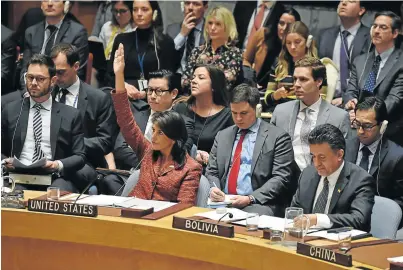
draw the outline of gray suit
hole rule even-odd
[[[285,207],[289,204],[292,195],[296,189],[296,183],[293,183],[291,176],[292,172],[293,156],[292,146],[290,138],[284,131],[264,121],[261,121],[254,147],[251,170],[251,181],[253,192],[251,195],[256,199],[258,203],[245,207],[243,210],[251,212],[257,212],[260,214],[283,216]],[[233,146],[236,136],[238,130],[238,126],[231,126],[217,133],[214,143],[210,153],[209,162],[206,171],[206,175],[212,188],[215,185],[222,190],[224,189],[229,172]]]
[[[333,125],[341,130],[346,139],[350,135],[350,125],[349,116],[347,112],[343,110],[332,105],[326,101],[322,99],[320,106],[318,117],[316,122],[316,126],[328,123]],[[294,101],[290,101],[277,105],[274,111],[271,119],[271,123],[281,128],[290,134],[291,138],[293,139],[297,116],[299,112],[300,103],[299,99]]]

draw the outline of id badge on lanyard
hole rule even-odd
[[[145,91],[148,87],[148,83],[144,75],[144,60],[146,53],[145,51],[141,56],[139,52],[138,40],[137,31],[136,34],[136,43],[137,55],[141,73],[140,74],[140,79],[138,80],[139,90],[141,91]]]

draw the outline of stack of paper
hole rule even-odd
[[[208,203],[207,201],[208,206],[213,207],[211,208],[217,207],[224,206],[228,205],[232,203],[231,198],[232,198],[237,195],[225,195],[225,197],[224,201],[220,202],[213,202],[209,197],[208,199]]]
[[[315,236],[320,237],[331,240],[336,241],[338,241],[338,233],[329,233],[325,230],[321,231],[314,232],[309,234],[309,236]],[[357,236],[362,234],[366,234],[368,232],[353,229],[351,235],[352,237]]]
[[[261,215],[259,218],[259,222],[258,227],[261,229],[266,228],[270,228],[273,230],[279,230],[283,231],[284,229],[284,220],[283,218],[273,217],[274,216]],[[232,222],[235,224],[239,225],[246,226],[246,220],[241,220],[243,221]]]
[[[132,197],[127,200],[121,202],[117,202],[116,201],[115,206],[119,207],[128,208],[134,208],[139,209],[139,208],[143,209],[154,208],[154,212],[160,211],[176,204],[176,203],[171,202],[167,201],[147,200],[140,199],[138,198]]]
[[[247,215],[247,212],[234,208],[227,208],[227,213],[232,213],[233,217],[231,218],[230,219],[228,214],[218,214],[217,215],[216,211],[213,211],[201,213],[194,215],[197,216],[204,217],[213,220],[218,220],[224,216],[225,215],[225,217],[220,221],[229,221],[242,219],[246,219]]]

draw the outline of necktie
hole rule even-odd
[[[361,150],[362,154],[362,158],[359,165],[366,171],[368,171],[369,167],[369,157],[371,153],[368,147],[366,146],[364,146]]]
[[[240,138],[237,144],[233,158],[232,166],[230,170],[228,186],[228,190],[229,194],[237,194],[237,182],[240,168],[241,160],[242,145],[245,137],[248,131],[249,130],[243,130],[242,129]]]
[[[372,69],[365,83],[364,88],[365,91],[373,92],[376,82],[377,75],[379,70],[381,59],[380,55],[377,55],[373,64]]]
[[[195,34],[196,28],[193,28],[190,32],[187,38],[186,45],[186,56],[185,58],[187,62],[187,60],[195,46]]]
[[[300,132],[300,138],[301,142],[304,152],[304,157],[307,165],[311,164],[310,159],[311,161],[310,154],[310,150],[308,140],[309,134],[311,130],[312,120],[311,122],[310,113],[312,110],[307,107],[301,110],[305,112],[305,118],[302,124]]]
[[[41,148],[42,127],[42,122],[40,110],[44,108],[43,107],[42,105],[38,103],[37,103],[32,107],[35,108],[35,109],[33,121],[33,125],[34,137],[35,145],[34,154],[32,160],[33,163],[39,160],[45,156]]]
[[[329,182],[327,178],[325,178],[323,188],[319,195],[313,210],[313,213],[320,213],[324,214],[325,213],[326,205],[328,200],[329,188]]]
[[[47,42],[45,49],[45,55],[47,55],[49,56],[51,52],[51,50],[54,44],[56,35],[55,31],[58,29],[56,26],[52,25],[48,25],[47,30],[48,28],[50,32],[48,37]]]
[[[249,35],[248,39],[248,43],[252,40],[254,35],[260,28],[262,24],[264,16],[265,8],[266,8],[265,4],[261,3],[259,7],[259,10],[256,16]]]
[[[64,88],[60,89],[60,90],[62,94],[62,95],[59,100],[60,103],[66,104],[66,97],[69,92],[67,89]]]
[[[349,77],[349,67],[348,69],[349,63],[349,55],[348,57],[349,48],[347,40],[347,37],[351,34],[347,31],[345,29],[342,33],[342,42],[340,48],[340,78],[341,90],[343,94],[346,91],[347,87],[347,80]],[[338,93],[336,94],[340,94],[342,93]]]

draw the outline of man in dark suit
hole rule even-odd
[[[166,32],[174,41],[175,45],[175,49],[180,52],[181,65],[178,71],[181,75],[187,64],[187,59],[193,49],[194,48],[204,44],[205,42],[203,33],[205,20],[204,19],[204,15],[208,8],[208,1],[184,1],[184,20],[180,23],[175,23],[168,26]]]
[[[2,90],[1,91],[1,95],[3,95],[14,91],[14,83],[16,63],[17,58],[16,47],[17,46],[13,36],[13,30],[9,29],[3,25],[1,25],[1,86]]]
[[[372,210],[374,203],[374,179],[365,170],[354,164],[344,160],[344,156],[346,145],[342,132],[337,128],[330,124],[326,124],[315,127],[311,132],[308,139],[310,146],[310,150],[314,166],[309,166],[303,170],[300,177],[297,191],[290,206],[303,208],[303,212],[307,215],[310,221],[310,226],[315,226],[321,228],[334,228],[348,226],[359,230],[370,231],[370,226]]]
[[[142,100],[131,100],[131,108],[137,124],[145,136],[145,138],[151,141],[152,133],[152,116],[154,112],[160,112],[170,110],[172,109],[173,103],[178,94],[178,90],[175,86],[174,81],[174,75],[171,71],[161,70],[160,71],[150,72],[147,93],[147,103]],[[115,143],[115,145],[109,168],[128,170],[133,170],[137,169],[140,161],[134,151],[126,142],[122,134],[120,132]],[[113,195],[122,191],[121,188],[125,181],[125,177],[115,174],[104,176],[102,191],[105,193]],[[193,145],[193,140],[191,139],[194,129],[194,120],[182,115],[184,119],[188,134],[188,139],[185,144],[186,147],[189,153]]]
[[[391,199],[398,203],[403,211],[403,148],[382,136],[386,126],[387,111],[385,103],[381,99],[374,97],[368,97],[361,102],[357,104],[356,111],[356,118],[353,122],[353,126],[357,129],[357,137],[351,139],[346,141],[346,149],[345,160],[352,162],[361,167],[372,175],[376,181],[376,195],[386,197]]]
[[[28,94],[22,101],[18,100],[7,104],[2,112],[1,138],[2,146],[2,159],[6,158],[6,166],[9,170],[13,170],[13,156],[17,157],[21,162],[28,165],[45,157],[47,160],[42,169],[45,173],[53,174],[52,185],[66,191],[77,192],[82,184],[82,179],[75,173],[85,165],[85,150],[81,119],[78,111],[65,105],[52,101],[51,92],[56,81],[56,72],[54,64],[48,56],[34,54],[29,63],[26,77]],[[39,186],[26,185],[19,187],[25,189],[35,189],[46,190],[47,186]]]
[[[292,172],[293,154],[290,136],[282,130],[266,122],[256,118],[256,106],[260,101],[259,90],[242,83],[233,90],[230,106],[235,125],[218,132],[215,138],[214,144],[210,153],[206,174],[211,186],[210,199],[216,202],[225,201],[225,194],[236,195],[231,198],[233,207],[239,208],[245,211],[268,215],[283,216],[285,207],[289,204],[290,194],[294,193],[296,185],[292,181],[291,176]]]
[[[85,67],[87,62],[89,49],[88,46],[88,37],[86,29],[80,24],[72,20],[65,17],[65,15],[68,11],[69,7],[68,1],[41,1],[41,8],[46,18],[45,20],[28,28],[25,32],[25,36],[23,56],[23,67],[21,73],[21,85],[24,85],[23,80],[23,75],[26,69],[26,65],[33,54],[38,53],[49,55],[52,47],[60,42],[72,44],[78,48],[80,59],[80,68],[78,74],[81,79],[85,79]]]
[[[346,109],[350,111],[350,120],[352,121],[355,117],[354,110],[357,103],[368,96],[376,96],[385,101],[387,109],[389,125],[386,134],[388,138],[400,145],[403,145],[403,136],[401,136],[403,129],[403,54],[401,50],[395,47],[395,41],[402,24],[401,19],[395,13],[388,11],[384,11],[376,14],[374,23],[372,27],[372,41],[375,46],[375,50],[367,55],[358,56],[354,62],[347,90],[343,100]]]
[[[308,57],[296,61],[294,75],[294,89],[297,100],[284,103],[277,105],[274,111],[271,119],[271,123],[281,128],[291,135],[295,159],[301,171],[312,162],[309,153],[309,147],[307,139],[309,133],[314,127],[322,124],[329,123],[339,128],[345,137],[349,136],[350,130],[350,124],[347,112],[330,104],[320,96],[320,90],[324,81],[326,81],[326,69],[319,59]]]
[[[347,89],[349,74],[351,70],[351,66],[356,56],[367,53],[368,48],[371,43],[369,31],[370,29],[361,23],[361,18],[365,13],[366,10],[361,1],[353,1],[341,0],[338,6],[337,12],[341,21],[341,25],[339,26],[324,29],[319,36],[318,46],[320,58],[327,57],[333,60],[334,63],[339,67],[340,75],[337,82],[335,95],[332,104],[339,107],[342,103],[342,96]]]

